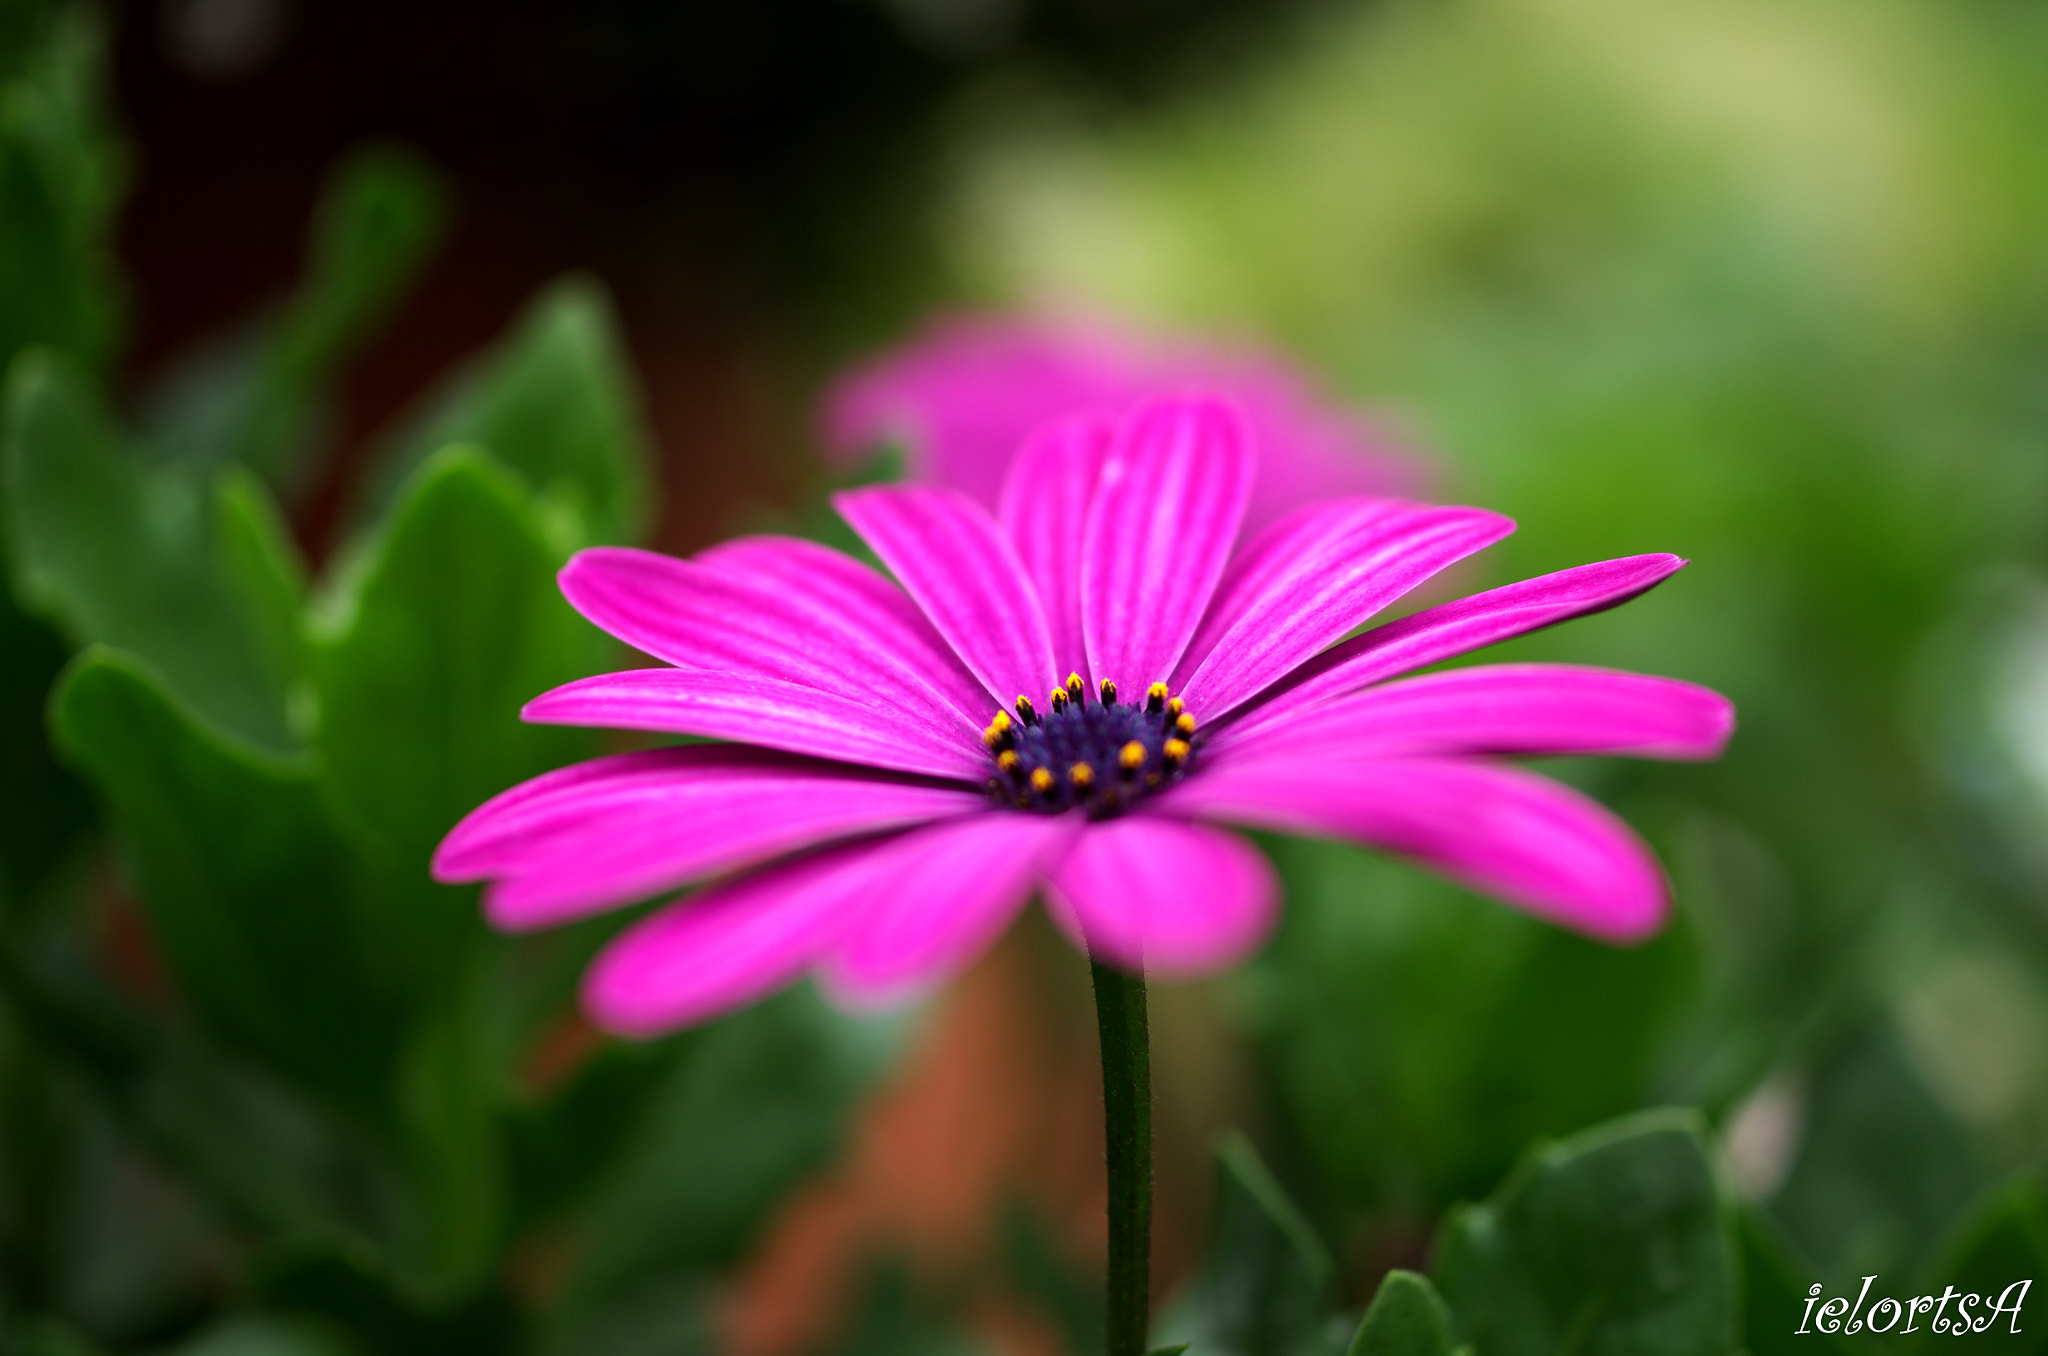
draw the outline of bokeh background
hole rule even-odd
[[[784,0],[755,4],[178,1],[0,4],[0,357],[7,358],[5,794],[0,837],[0,1349],[40,1352],[1087,1352],[1102,1189],[1086,967],[1037,919],[918,1011],[852,1020],[800,990],[713,1028],[628,1048],[575,1017],[572,975],[613,922],[513,944],[482,932],[471,893],[427,885],[424,853],[469,804],[600,743],[516,729],[525,696],[618,659],[552,597],[552,565],[581,542],[632,539],[686,552],[741,528],[812,523],[823,487],[816,404],[831,375],[947,308],[1081,312],[1151,331],[1268,343],[1433,463],[1441,496],[1505,510],[1523,526],[1455,581],[1475,589],[1597,558],[1668,549],[1695,563],[1646,599],[1496,652],[1671,673],[1730,693],[1743,729],[1718,765],[1558,765],[1640,827],[1671,869],[1678,917],[1642,949],[1603,949],[1351,848],[1270,841],[1289,893],[1281,932],[1242,972],[1156,993],[1161,1153],[1156,1283],[1168,1296],[1199,1273],[1210,1234],[1214,1136],[1243,1131],[1329,1253],[1329,1304],[1360,1305],[1389,1265],[1422,1265],[1447,1208],[1491,1193],[1529,1146],[1647,1106],[1697,1106],[1711,1123],[1751,1288],[1935,1275],[1996,1202],[2024,1257],[2048,1257],[2037,1176],[2048,1123],[2048,11],[2019,0]]]

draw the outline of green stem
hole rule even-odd
[[[1101,1046],[1108,1181],[1107,1210],[1108,1228],[1107,1356],[1145,1356],[1149,1326],[1148,1271],[1152,1197],[1151,1077],[1145,982],[1142,975],[1132,975],[1093,961],[1092,970]]]

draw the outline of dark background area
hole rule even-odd
[[[830,360],[893,336],[929,293],[918,281],[928,222],[914,207],[933,152],[931,125],[947,98],[971,82],[1011,77],[1050,81],[1126,109],[1213,87],[1216,76],[1283,32],[1298,3],[1192,0],[1115,4],[1075,0],[769,0],[765,3],[291,3],[287,0],[175,0],[121,5],[115,13],[115,91],[135,152],[136,176],[119,243],[134,292],[128,377],[142,385],[162,362],[282,294],[299,269],[306,224],[323,174],[343,151],[371,139],[412,145],[450,178],[454,202],[447,238],[398,312],[344,378],[340,455],[295,520],[309,548],[329,547],[360,442],[438,373],[492,338],[541,283],[571,268],[596,272],[615,295],[643,379],[669,491],[656,544],[686,550],[718,534],[733,503],[784,495],[802,471],[808,389]]]

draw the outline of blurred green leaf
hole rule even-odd
[[[602,1179],[620,1150],[632,1142],[651,1098],[663,1088],[674,1062],[675,1049],[668,1044],[650,1046],[607,1041],[545,1100],[517,1104],[510,1109],[506,1126],[509,1180],[516,1194],[517,1222],[521,1227],[549,1221],[580,1200]]]
[[[764,1224],[769,1211],[804,1176],[827,1162],[842,1144],[848,1113],[895,1044],[893,1029],[851,1021],[829,1009],[807,988],[799,988],[712,1025],[673,1037],[670,1072],[593,1188],[580,1222],[589,1240],[571,1283],[571,1304],[579,1310],[668,1274],[727,1266],[739,1258]]]
[[[104,1356],[104,1349],[90,1341],[66,1323],[48,1319],[36,1319],[9,1326],[0,1326],[0,1356]]]
[[[329,172],[314,214],[303,277],[280,310],[188,356],[160,383],[143,410],[141,424],[146,440],[177,460],[204,467],[236,462],[254,469],[273,483],[293,481],[324,435],[328,389],[356,350],[395,307],[442,233],[447,194],[432,167],[400,145],[371,144],[346,153]]]
[[[716,1337],[715,1296],[701,1279],[674,1276],[655,1279],[631,1291],[611,1297],[595,1310],[577,1312],[571,1324],[556,1327],[536,1345],[539,1356],[714,1356],[720,1349]]]
[[[1850,1031],[1812,1074],[1806,1088],[1804,1126],[1799,1149],[1784,1182],[1768,1202],[1771,1213],[1821,1278],[1835,1284],[1868,1273],[1911,1273],[1923,1263],[1926,1250],[1973,1199],[1984,1182],[1969,1145],[1951,1115],[1936,1101],[1906,1058],[1888,1024],[1878,1020]]]
[[[92,820],[92,804],[83,784],[58,762],[49,741],[45,716],[48,690],[69,654],[65,645],[45,623],[22,612],[10,592],[0,591],[0,720],[0,929],[11,926],[58,864],[74,849]]]
[[[16,2],[8,7],[4,53],[0,53],[0,250],[0,366],[32,343],[52,346],[88,368],[99,368],[112,356],[120,326],[121,299],[109,258],[113,219],[126,176],[124,152],[109,130],[101,68],[105,44],[100,13],[85,5],[41,6]]]
[[[451,1301],[412,1293],[362,1251],[342,1248],[287,1247],[264,1258],[254,1275],[255,1298],[265,1312],[320,1323],[346,1336],[350,1346],[368,1356],[443,1356],[447,1353],[510,1353],[516,1349],[517,1318],[507,1296],[493,1288]]]
[[[915,1289],[907,1268],[893,1259],[881,1259],[872,1264],[856,1312],[840,1336],[824,1346],[825,1356],[987,1356],[987,1344],[967,1337],[934,1310],[935,1306]]]
[[[58,747],[98,786],[131,855],[152,932],[194,1013],[230,1043],[270,1061],[314,1091],[373,1116],[385,1104],[400,1025],[390,973],[403,959],[372,951],[349,898],[360,868],[330,823],[308,767],[237,748],[202,727],[140,661],[97,646],[81,654],[58,684],[52,716]]]
[[[1070,1356],[1101,1356],[1106,1344],[1105,1317],[1106,1286],[1099,1266],[1084,1266],[1061,1246],[1039,1214],[1019,1201],[1007,1204],[1002,1215],[1002,1244],[1006,1275],[1013,1289],[1057,1329]]]
[[[1652,1111],[1628,1117],[1537,1150],[1485,1204],[1461,1206],[1447,1221],[1432,1274],[1456,1317],[1461,1335],[1490,1356],[1549,1356],[1563,1350],[1594,1356],[1726,1356],[1737,1348],[1738,1275],[1735,1243],[1706,1154],[1703,1124],[1694,1112]]]
[[[269,752],[292,749],[285,704],[298,622],[291,552],[254,488],[230,479],[223,489],[179,466],[149,462],[129,451],[75,366],[51,355],[30,353],[18,360],[9,372],[4,453],[4,500],[16,591],[25,604],[56,619],[75,643],[105,643],[134,654],[150,665],[187,706],[219,730]]]
[[[160,1356],[373,1356],[369,1349],[353,1343],[327,1323],[267,1315],[244,1315],[223,1322],[165,1352]]]
[[[568,607],[553,579],[561,560],[518,481],[475,449],[450,448],[422,466],[378,533],[366,543],[318,609],[313,646],[319,721],[314,741],[323,786],[355,832],[376,886],[363,900],[374,935],[422,995],[447,985],[463,950],[485,935],[471,892],[433,885],[427,873],[433,848],[458,819],[490,796],[530,776],[596,752],[590,731],[521,723],[522,704],[549,688],[605,667],[612,642]]]
[[[1452,1318],[1447,1306],[1424,1275],[1396,1268],[1385,1275],[1346,1356],[1448,1356],[1452,1350]]]
[[[1641,1105],[1694,976],[1694,957],[1678,925],[1639,949],[1615,949],[1551,927],[1399,863],[1333,842],[1264,839],[1285,885],[1288,904],[1275,940],[1237,982],[1291,1132],[1327,1196],[1310,1203],[1317,1216],[1407,1217],[1420,1230],[1459,1195],[1476,1195],[1495,1184],[1533,1138],[1564,1133]]]
[[[381,465],[372,480],[367,505],[374,514],[394,497],[405,476],[440,447],[453,442],[478,443],[527,480],[561,523],[558,539],[574,545],[639,541],[652,514],[649,440],[642,422],[632,369],[610,304],[596,281],[574,276],[555,283],[531,302],[508,336],[411,415],[381,455]]]
[[[407,1277],[415,1287],[449,1295],[466,1293],[485,1278],[502,1245],[507,1216],[505,1154],[499,1131],[505,1057],[478,994],[473,965],[446,975],[447,997],[414,1026],[402,1055],[397,1084],[398,1107],[411,1167],[409,1179],[418,1202],[401,1253]]]
[[[1736,1212],[1737,1234],[1741,1252],[1743,1282],[1743,1339],[1750,1356],[1797,1356],[1817,1350],[1839,1353],[1853,1348],[1842,1336],[1810,1328],[1801,1334],[1801,1320],[1807,1312],[1807,1291],[1815,1279],[1811,1272],[1803,1269],[1775,1223],[1756,1209],[1745,1207]]]
[[[2013,1299],[2034,1298],[2038,1287],[2048,1286],[2048,1194],[2037,1171],[2028,1170],[2006,1180],[1964,1216],[1935,1251],[1922,1275],[1916,1292],[1938,1296],[1951,1286],[1958,1295],[1975,1294],[1984,1297],[1982,1306],[1974,1306],[1970,1317],[1982,1322],[1993,1303],[2017,1282],[2031,1281],[2033,1286],[2013,1292]],[[2040,1320],[2038,1299],[2034,1314],[2024,1323],[2005,1316],[1989,1325],[1983,1337],[1997,1339],[2001,1352],[2048,1353],[2048,1324]],[[1912,1349],[1947,1345],[1952,1336],[1924,1328],[1909,1340]],[[1944,1317],[1956,1317],[1954,1308]]]
[[[1217,1144],[1217,1189],[1211,1241],[1202,1271],[1161,1329],[1166,1336],[1220,1356],[1296,1356],[1325,1350],[1334,1266],[1325,1247],[1243,1135],[1230,1134]]]

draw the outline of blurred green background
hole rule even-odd
[[[1482,1353],[1555,1350],[1476,1314],[1503,1291],[1444,1212],[1493,1192],[1531,1145],[1653,1106],[1698,1107],[1640,1142],[1706,1144],[1721,1186],[1695,1227],[1728,1254],[1730,1331],[1602,1328],[1577,1351],[1779,1350],[1811,1282],[1896,1293],[1982,1271],[2048,1283],[2048,510],[2048,15],[2021,0],[1474,0],[1106,6],[1003,0],[448,8],[189,3],[0,5],[0,357],[8,361],[0,520],[10,587],[0,625],[0,1352],[716,1351],[718,1296],[791,1198],[845,1150],[855,1109],[901,1065],[921,1018],[852,1021],[799,990],[722,1024],[642,1047],[600,1042],[573,1018],[574,973],[616,920],[517,942],[486,934],[469,893],[430,885],[425,855],[461,812],[522,776],[611,747],[595,734],[518,726],[526,696],[620,658],[557,598],[552,571],[578,545],[641,540],[685,550],[775,513],[800,522],[824,482],[808,438],[819,384],[938,305],[1081,309],[1157,329],[1269,341],[1439,463],[1443,495],[1504,510],[1524,525],[1459,581],[1474,589],[1602,557],[1669,549],[1695,563],[1647,599],[1493,653],[1668,672],[1730,693],[1743,728],[1718,765],[1562,764],[1654,841],[1675,880],[1678,920],[1634,952],[1585,943],[1358,850],[1272,840],[1289,898],[1280,935],[1239,975],[1171,996],[1214,1041],[1164,1054],[1259,1146],[1225,1149],[1213,1253],[1178,1310],[1202,1353],[1334,1351],[1320,1317],[1369,1300],[1387,1266],[1429,1264]],[[828,1351],[1032,1351],[881,1256]],[[1025,1206],[994,1282],[1086,1350],[1091,1281]],[[1239,1275],[1294,1318],[1229,1320],[1222,1299]]]

